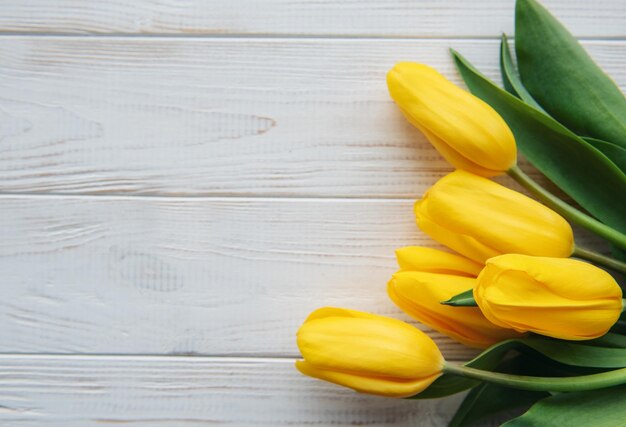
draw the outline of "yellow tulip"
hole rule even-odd
[[[425,247],[410,246],[401,248],[396,250],[396,257],[401,271],[416,271],[436,273],[450,274],[469,277],[476,277],[484,266],[459,255]]]
[[[568,222],[555,212],[529,197],[482,177],[463,171],[457,170],[440,179],[415,205],[416,220],[421,230],[440,243],[479,263],[484,263],[487,259],[506,253],[515,253],[538,256],[569,257],[574,249],[573,232]]]
[[[516,164],[516,146],[513,134],[501,116],[489,105],[473,95],[453,84],[435,70],[427,65],[408,62],[402,62],[395,65],[387,74],[387,84],[391,96],[410,123],[420,130],[445,159],[458,169],[463,169],[482,176],[495,176],[503,173]]]
[[[479,276],[474,293],[474,297],[485,317],[495,324],[522,332],[528,331],[547,336],[568,340],[584,340],[596,338],[605,334],[618,319],[622,310],[622,291],[614,279],[605,271],[585,262],[570,259],[539,257],[511,254],[507,254],[488,260],[486,266]]]
[[[417,320],[446,335],[468,346],[479,348],[485,348],[505,339],[519,337],[520,334],[510,329],[497,326],[487,320],[478,307],[454,307],[440,304],[458,294],[472,289],[476,282],[475,278],[415,271],[401,271],[394,274],[387,287],[388,293],[393,302],[405,312]]]
[[[406,397],[416,395],[425,389],[442,374],[444,359],[436,345],[426,334],[408,324],[398,320],[347,309],[326,307],[316,310],[306,320],[299,330],[297,336],[297,342],[304,359],[296,362],[296,366],[303,374],[354,389],[360,392],[392,397]]]
[[[485,348],[502,340],[519,336],[515,331],[494,325],[485,318],[477,307],[452,307],[440,303],[458,294],[473,288],[476,277],[484,266],[462,256],[430,248],[420,247],[404,247],[395,251],[400,269],[389,282],[387,288],[389,296],[395,304],[412,317],[438,331],[466,345],[479,348]]]

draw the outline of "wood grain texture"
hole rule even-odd
[[[299,0],[232,0],[228,1],[184,0],[139,0],[130,2],[86,0],[3,0],[0,4],[0,30],[7,32],[165,34],[198,35],[239,35],[243,34],[266,35],[369,36],[430,37],[486,36],[497,37],[503,31],[513,33],[514,0],[488,0],[476,1],[452,0],[401,0],[383,1],[375,0],[321,1]],[[594,2],[579,0],[542,0],[546,6],[580,37],[623,37],[626,3],[621,0],[605,0]]]
[[[68,38],[2,37],[0,41],[0,191],[7,193],[114,194],[189,196],[212,196],[416,197],[421,193],[420,182],[450,168],[415,129],[409,125],[388,96],[384,74],[398,60],[426,61],[459,83],[448,53],[448,46],[456,48],[494,79],[499,80],[497,40],[398,40],[206,39]],[[590,41],[584,45],[621,87],[626,86],[626,42]]]
[[[360,201],[249,199],[197,199],[45,197],[2,197],[3,214],[0,223],[0,273],[5,297],[0,302],[0,352],[105,353],[243,355],[296,355],[295,331],[311,310],[324,305],[345,306],[393,315],[399,312],[386,298],[385,283],[396,268],[393,258],[394,247],[428,241],[417,233],[412,216],[411,201],[375,200]],[[438,340],[451,356],[464,357],[469,353],[446,340]]]
[[[293,366],[293,359],[239,359],[160,357],[66,357],[0,356],[0,424],[9,427],[84,427],[130,425],[139,427],[228,425],[237,426],[300,426],[307,425],[330,426],[442,426],[450,419],[452,410],[460,404],[462,395],[440,400],[411,401],[363,395],[300,375]]]
[[[298,355],[294,333],[311,310],[324,305],[349,307],[404,318],[386,296],[386,282],[396,269],[393,250],[405,245],[435,245],[415,227],[411,200],[238,199],[198,198],[185,199],[121,197],[60,197],[4,196],[0,198],[3,214],[0,218],[0,274],[4,298],[0,299],[0,352],[53,353],[257,355]],[[465,359],[475,352],[433,334],[449,359]],[[582,236],[578,243],[595,242],[588,236]]]
[[[388,98],[383,75],[398,60],[426,61],[459,83],[446,49],[459,49],[491,77],[498,79],[497,36],[513,30],[513,0],[389,0],[264,0],[142,0],[132,1],[58,0],[0,1],[0,194],[0,225],[0,386],[0,425],[9,427],[182,426],[230,425],[235,426],[440,426],[445,424],[462,398],[413,402],[364,396],[297,374],[289,357],[297,356],[294,332],[309,312],[321,305],[346,306],[407,319],[385,298],[385,282],[394,270],[393,249],[407,244],[434,244],[416,230],[411,211],[412,200],[450,168],[404,119]],[[544,0],[624,89],[626,85],[625,1]],[[449,360],[466,359],[474,353],[430,331]],[[583,233],[577,242],[605,250],[596,240]],[[23,353],[63,353],[55,356]]]

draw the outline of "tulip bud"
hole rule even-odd
[[[482,176],[495,176],[503,173],[516,164],[516,148],[514,136],[502,117],[489,105],[473,95],[453,84],[431,67],[422,64],[402,62],[395,65],[387,74],[387,82],[390,94],[409,122],[421,131],[445,159],[458,169],[463,169]]]
[[[419,228],[435,240],[479,263],[484,263],[487,259],[506,253],[514,253],[537,256],[568,257],[572,254],[574,247],[573,232],[568,222],[555,212],[529,197],[482,177],[458,169],[441,179],[427,191],[422,199],[415,204],[415,214]]]
[[[509,328],[504,328],[494,325],[485,318],[478,307],[455,307],[440,304],[452,297],[473,288],[476,282],[476,278],[452,275],[413,271],[401,271],[394,274],[387,287],[389,297],[394,303],[410,316],[432,328],[468,346],[479,348],[485,348],[503,340],[516,337],[520,335]]]
[[[296,362],[296,366],[303,374],[354,389],[360,392],[391,397],[408,397],[419,393],[425,389],[442,374],[444,359],[435,343],[423,332],[401,321],[358,311],[328,307],[316,310],[306,320],[299,330],[297,336],[297,343],[305,360]]]
[[[570,259],[537,257],[513,254],[507,254],[490,259],[479,276],[477,285],[474,291],[474,297],[485,317],[495,324],[522,332],[530,331],[543,335],[566,340],[587,340],[602,336],[617,322],[622,310],[622,292],[618,284],[607,272],[585,262]]]

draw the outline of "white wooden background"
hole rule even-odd
[[[393,248],[430,242],[414,228],[411,202],[449,168],[417,132],[407,125],[388,97],[384,75],[395,62],[405,60],[428,62],[458,83],[447,49],[454,46],[491,77],[497,78],[498,35],[513,30],[513,0],[344,0],[206,0],[4,0],[0,1],[0,369],[0,426],[103,426],[306,425],[443,426],[463,396],[437,401],[412,402],[363,396],[298,375],[292,365],[297,353],[294,333],[308,312],[321,305],[345,306],[404,318],[385,297],[385,282],[394,269]],[[544,0],[623,88],[626,84],[626,1]],[[433,333],[449,359],[465,359],[473,353]]]

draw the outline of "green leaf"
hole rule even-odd
[[[607,157],[613,161],[613,163],[625,173],[626,173],[626,149],[612,143],[594,138],[584,137],[583,139],[591,145],[600,151]]]
[[[611,328],[611,332],[618,333],[616,334],[626,335],[626,322],[622,319],[621,319]],[[626,312],[622,314],[621,318],[622,317],[626,314]]]
[[[498,87],[481,74],[459,54],[453,51],[454,59],[458,68],[470,91],[493,107],[504,119],[514,133],[518,147],[528,160],[558,186],[593,215],[608,225],[626,233],[626,175],[602,153],[554,120]]]
[[[536,426],[549,427],[611,427],[622,426],[626,424],[626,386],[621,386],[585,392],[561,393],[542,400],[534,405],[523,415],[504,424],[503,427],[532,427]]]
[[[500,61],[502,80],[507,91],[521,99],[529,105],[538,110],[545,113],[543,109],[530,94],[524,86],[521,81],[512,60],[507,38],[508,37],[503,33],[501,40]]]
[[[448,396],[467,390],[480,384],[480,381],[449,374],[444,374],[436,380],[425,390],[418,394],[408,398],[418,400],[439,398]]]
[[[450,422],[449,427],[458,427],[467,426],[506,410],[526,408],[537,401],[550,395],[546,392],[534,392],[518,390],[489,383],[483,383],[470,391]],[[533,355],[519,354],[513,357],[504,358],[498,365],[496,371],[506,373],[516,373],[523,372],[527,374],[543,376],[548,375],[554,375],[555,368],[553,364],[545,363],[541,355]]]
[[[626,348],[620,347],[626,344],[626,338],[617,334],[608,334],[604,337],[593,341],[592,345],[587,345],[539,336],[534,336],[503,341],[492,346],[465,364],[465,366],[486,370],[493,370],[501,365],[506,356],[513,350],[522,351],[529,348],[533,353],[526,352],[521,360],[527,362],[524,368],[524,374],[545,375],[542,371],[532,372],[533,368],[544,369],[550,365],[550,371],[554,376],[559,372],[568,375],[575,375],[589,371],[581,368],[618,368],[626,366]],[[448,396],[478,386],[479,381],[448,374],[444,374],[425,390],[410,399],[427,399]],[[551,365],[547,363],[548,359],[558,363]],[[539,355],[547,359],[538,359]]]
[[[626,348],[604,347],[576,343],[568,341],[552,339],[538,336],[530,336],[532,337],[514,340],[539,352],[548,358],[567,365],[600,368],[619,368],[626,367]]]
[[[453,306],[459,306],[463,307],[472,306],[476,307],[477,304],[473,296],[473,289],[471,289],[454,296],[448,300],[441,302],[441,304]]]
[[[470,379],[449,374],[445,374],[440,377],[424,391],[417,395],[409,398],[412,399],[425,399],[445,397],[468,389],[480,384],[480,381]],[[508,352],[520,344],[510,341],[504,341],[487,349],[464,365],[481,369],[490,370],[494,369]]]
[[[622,248],[616,245],[612,245],[611,250],[613,258],[617,259],[617,260],[622,262],[626,262],[626,249],[622,249]],[[620,285],[625,295],[626,293],[626,275],[621,273],[615,273],[613,276]],[[621,314],[624,315],[624,313]]]
[[[517,348],[520,345],[513,340],[507,340],[493,345],[485,350],[473,359],[463,365],[484,370],[489,370],[494,368],[510,350]]]
[[[512,59],[507,38],[503,33],[501,41],[500,62],[502,79],[506,90],[513,95],[519,98],[530,106],[548,115],[546,111],[541,107],[524,86],[514,65]],[[622,172],[626,173],[626,149],[613,143],[597,139],[598,138],[582,137],[585,141],[600,151],[614,163]]]
[[[622,347],[626,338],[617,334],[608,334],[604,337],[600,338],[588,345],[570,341],[561,340],[535,335],[522,338],[506,340],[493,346],[486,350],[466,365],[482,369],[491,369],[509,351],[514,349],[519,350],[526,348],[531,349],[558,363],[571,366],[593,368],[610,369],[626,367],[626,348]]]
[[[611,142],[626,148],[626,99],[617,86],[594,62],[584,49],[559,21],[535,0],[518,0],[516,4],[515,23],[515,44],[519,70],[524,85],[532,95],[550,115],[578,134]]]
[[[486,418],[502,412],[508,410],[527,407],[531,404],[550,395],[546,392],[535,392],[513,389],[489,383],[484,383],[479,386],[474,388],[466,397],[448,425],[448,427],[463,427],[471,425]]]
[[[590,345],[595,345],[604,347],[625,348],[626,350],[626,336],[615,333],[610,332],[601,337],[587,341],[585,341],[585,344]]]

